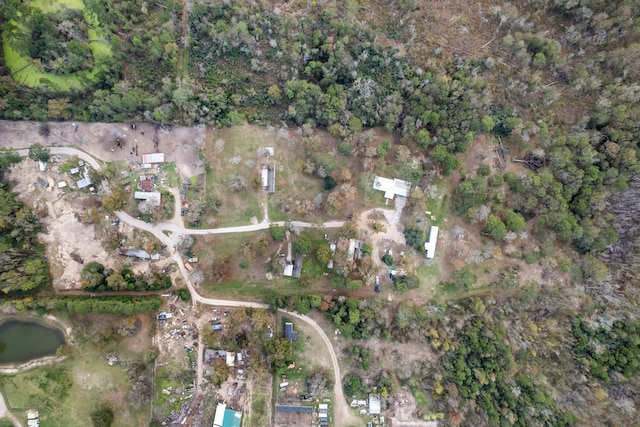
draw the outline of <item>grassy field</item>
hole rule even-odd
[[[13,375],[0,375],[0,388],[6,399],[10,409],[20,419],[26,419],[26,411],[31,408],[38,409],[42,426],[61,426],[62,427],[87,425],[92,410],[103,404],[113,408],[115,417],[114,425],[135,427],[149,424],[149,409],[147,405],[135,408],[128,404],[128,394],[131,384],[127,370],[120,362],[111,367],[103,357],[109,353],[119,355],[119,360],[140,360],[143,356],[139,350],[123,344],[123,340],[111,338],[106,346],[82,339],[76,340],[72,348],[70,356],[60,363],[39,367]]]
[[[269,425],[269,407],[271,398],[271,394],[270,390],[274,382],[272,376],[266,374],[257,376],[251,381],[251,392],[250,396],[251,400],[250,407],[250,411],[248,411],[247,417],[244,421],[244,425],[251,426],[260,426]]]
[[[220,206],[215,216],[217,226],[232,226],[248,224],[251,217],[255,216],[260,222],[263,218],[263,209],[262,204],[266,202],[266,195],[260,186],[259,177],[259,147],[274,146],[273,141],[268,138],[268,133],[265,129],[251,126],[238,126],[230,128],[209,130],[205,155],[207,164],[206,180],[205,187],[206,191],[205,198],[208,205],[214,202]]]
[[[311,286],[305,288],[300,286],[297,278],[277,277],[282,274],[282,267],[277,263],[278,253],[286,251],[286,242],[282,243],[271,242],[269,246],[262,255],[257,255],[253,261],[247,263],[243,256],[243,246],[249,244],[264,235],[268,235],[268,231],[236,234],[203,236],[198,238],[192,249],[195,254],[200,260],[197,266],[205,272],[205,281],[202,286],[203,295],[210,296],[218,296],[237,297],[251,299],[261,299],[274,293],[285,295],[300,295],[310,293],[325,293],[328,289],[323,274],[326,269],[317,263],[313,254],[307,255],[304,260],[302,273],[313,278]],[[211,280],[211,273],[217,268],[216,261],[222,258],[229,259],[227,263],[230,270],[229,279],[221,282]],[[269,268],[274,268],[274,280],[267,280],[265,276]],[[244,263],[245,269],[239,266]]]

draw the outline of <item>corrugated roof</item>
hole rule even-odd
[[[435,257],[435,251],[437,243],[438,232],[439,230],[438,226],[431,226],[428,242],[425,242],[425,249],[427,258],[432,259]]]
[[[279,412],[300,413],[312,413],[314,409],[310,406],[277,406],[276,411]]]
[[[152,153],[150,154],[142,155],[142,162],[140,163],[147,164],[160,163],[164,163],[165,161],[165,157],[164,153]]]

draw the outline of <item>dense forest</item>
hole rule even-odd
[[[422,307],[405,304],[380,308],[369,301],[274,298],[273,304],[306,310],[319,307],[349,337],[422,342],[436,352],[440,363],[399,366],[393,377],[401,384],[434,397],[425,405],[441,410],[450,425],[632,425],[640,400],[637,375],[638,337],[638,230],[640,111],[640,2],[625,0],[538,0],[463,2],[421,2],[417,0],[324,2],[194,1],[185,15],[181,1],[85,0],[83,5],[97,20],[113,53],[80,88],[62,92],[44,86],[26,87],[13,80],[7,63],[0,61],[0,117],[5,119],[127,121],[225,126],[245,123],[325,129],[338,140],[341,155],[378,156],[357,151],[366,129],[379,126],[394,134],[393,146],[400,146],[419,163],[405,178],[426,189],[433,174],[452,175],[451,210],[470,224],[479,224],[486,239],[506,245],[529,232],[537,244],[512,248],[511,254],[530,264],[546,261],[573,278],[570,284],[518,283],[515,273],[504,269],[496,289],[523,291]],[[7,0],[0,14],[3,41],[31,56],[38,69],[62,74],[94,66],[82,23],[71,24],[75,12],[41,13],[27,2]],[[4,222],[13,232],[3,234],[3,265],[21,265],[24,272],[8,269],[0,274],[16,275],[16,288],[45,279],[47,272],[33,238],[18,238],[36,228],[29,210],[17,203],[3,186],[3,216],[25,220]],[[500,154],[498,164],[468,171],[460,161],[470,144],[480,136],[490,139]],[[451,280],[466,288],[476,280],[469,271],[461,270]],[[524,173],[506,168],[515,161],[528,167]],[[31,46],[14,41],[29,32]]]
[[[9,183],[4,180],[3,176],[6,168],[22,159],[16,154],[1,149],[0,156],[0,291],[5,294],[28,291],[35,289],[50,282],[48,263],[44,256],[44,246],[37,240],[37,234],[42,228],[38,218],[32,210],[17,199],[11,191]]]

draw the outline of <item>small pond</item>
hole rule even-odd
[[[59,346],[65,343],[65,338],[63,333],[60,329],[53,327],[49,327],[34,321],[29,321],[9,319],[5,321],[0,321],[0,364],[17,364],[47,356],[55,355]]]

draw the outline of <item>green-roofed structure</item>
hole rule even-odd
[[[219,403],[216,409],[214,420],[213,427],[241,427],[242,412],[227,408],[226,404],[222,403]]]

